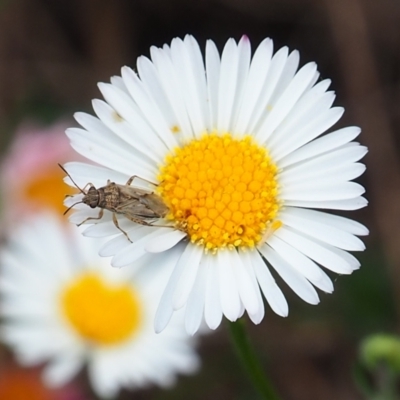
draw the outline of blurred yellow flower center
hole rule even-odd
[[[270,229],[277,229],[280,222],[275,220],[279,207],[277,181],[277,168],[264,147],[260,146],[248,135],[240,139],[235,139],[229,134],[219,135],[213,132],[176,149],[168,155],[158,177],[159,181],[159,193],[170,210],[168,218],[176,223],[177,228],[187,233],[192,243],[205,246],[206,251],[214,252],[221,248],[254,247]]]
[[[61,297],[62,306],[64,313],[69,321],[75,329],[82,337],[99,345],[109,345],[118,344],[129,338],[139,327],[142,317],[142,308],[138,296],[128,284],[112,284],[104,280],[95,273],[87,273],[82,275],[65,287]]]
[[[27,201],[38,207],[49,208],[54,210],[59,214],[66,210],[63,202],[66,194],[70,194],[74,192],[73,190],[63,182],[64,173],[56,164],[54,168],[48,168],[48,170],[36,175],[34,173],[24,188],[24,195]]]

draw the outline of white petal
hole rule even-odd
[[[367,228],[358,222],[347,218],[319,211],[297,208],[290,212],[300,216],[305,219],[318,221],[325,224],[333,226],[337,228],[356,235],[361,236],[368,235],[369,232]]]
[[[270,103],[271,97],[281,76],[283,69],[288,57],[288,47],[283,47],[278,50],[272,58],[268,71],[259,100],[253,113],[248,130],[250,132],[257,132],[256,127],[261,125],[263,121],[268,115],[272,107]]]
[[[145,248],[148,241],[157,236],[166,228],[161,228],[149,227],[153,230],[149,234],[135,241],[130,235],[130,232],[127,233],[133,243],[131,243],[122,249],[112,258],[111,265],[118,268],[121,267],[126,266],[134,262],[146,254]],[[137,232],[135,230],[135,235]]]
[[[258,311],[253,314],[248,311],[249,317],[253,323],[258,324],[261,322],[264,317],[265,312],[263,300],[261,294],[259,285],[255,274],[251,254],[254,252],[244,251],[240,251],[240,256],[245,267],[249,275],[252,282],[252,286],[255,294],[257,298],[258,306]]]
[[[331,92],[326,93],[325,90],[329,83],[326,81],[322,81],[311,89],[303,94],[290,112],[275,131],[273,136],[268,141],[268,145],[271,149],[274,146],[290,141],[293,137],[293,132],[296,132],[303,128],[313,119],[317,117],[318,113],[324,112],[331,107],[335,97],[333,93]]]
[[[142,56],[137,59],[137,69],[141,80],[154,101],[159,108],[169,127],[178,126],[182,128],[180,120],[174,111],[174,107],[171,103],[168,97],[168,89],[163,87],[163,81],[155,66],[147,57]]]
[[[268,38],[263,40],[256,50],[251,63],[247,81],[244,89],[243,98],[240,110],[238,113],[238,119],[233,131],[238,132],[249,132],[248,127],[251,119],[259,100],[259,98],[264,87],[264,82],[267,76],[269,67],[271,60],[273,48],[273,43],[271,39]]]
[[[268,239],[268,244],[284,259],[295,269],[317,287],[326,292],[332,293],[333,289],[333,285],[330,279],[321,268],[310,259],[290,245],[280,239],[275,235]]]
[[[162,332],[168,324],[169,321],[174,311],[172,301],[178,282],[184,270],[191,262],[194,251],[195,252],[199,249],[195,246],[190,243],[189,242],[184,249],[169,279],[158,306],[155,317],[154,326],[155,332],[158,333]],[[176,246],[174,249],[179,246]]]
[[[115,225],[113,221],[101,221],[103,222],[91,225],[83,231],[83,236],[94,237],[106,237],[121,233]],[[126,232],[130,228],[132,228],[132,222],[125,218],[120,218],[118,222],[119,227]]]
[[[164,252],[174,246],[184,238],[188,235],[186,233],[179,230],[174,230],[172,229],[167,232],[163,234],[158,236],[151,240],[146,244],[145,249],[147,252],[154,253]]]
[[[182,92],[184,97],[187,110],[194,133],[198,137],[202,134],[209,124],[207,120],[206,98],[204,65],[201,53],[198,45],[192,36],[187,35],[184,41],[177,38],[172,40],[171,47],[171,58],[175,68],[178,72],[183,89]]]
[[[276,86],[269,102],[272,107],[273,108],[278,100],[291,83],[295,75],[299,65],[300,57],[299,51],[293,50],[288,56],[283,67],[282,71]],[[310,80],[310,83],[315,79]]]
[[[99,397],[107,398],[111,398],[115,397],[118,391],[118,384],[113,375],[110,371],[110,364],[108,359],[104,357],[97,356],[93,362],[89,364],[88,370],[88,374],[92,385],[94,390]],[[114,369],[116,368],[114,365]]]
[[[267,244],[275,250],[284,259],[293,267],[299,271],[303,276],[310,280],[319,280],[322,276],[322,271],[319,267],[303,254],[277,237],[278,236],[274,235],[268,239]]]
[[[223,314],[221,305],[220,294],[220,282],[218,272],[218,261],[214,255],[207,255],[208,261],[206,265],[207,273],[205,305],[204,316],[205,316],[205,320],[210,329],[216,329],[220,325],[222,318]]]
[[[78,372],[81,368],[84,360],[82,354],[77,354],[76,350],[69,354],[65,354],[62,356],[58,356],[56,360],[54,360],[48,364],[45,368],[43,372],[43,378],[46,384],[51,387],[56,387],[64,385],[72,379]]]
[[[360,134],[361,130],[359,127],[346,127],[330,133],[307,144],[296,151],[289,154],[280,160],[279,164],[281,168],[297,163],[331,151],[342,146],[355,138]]]
[[[149,133],[149,128],[143,124],[141,118],[137,118],[137,122],[136,126],[133,126],[120,116],[117,111],[104,101],[95,99],[92,102],[93,109],[102,122],[129,146],[129,151],[131,154],[131,160],[135,155],[138,160],[143,160],[142,163],[145,162],[150,166],[155,162],[160,162],[165,154],[166,147],[160,147],[159,142],[154,134]],[[99,85],[105,92],[107,87],[111,93],[118,90],[110,85]],[[155,150],[156,145],[160,149]]]
[[[313,119],[293,136],[291,141],[284,143],[275,146],[271,152],[271,155],[276,162],[297,149],[316,138],[333,126],[341,117],[344,113],[344,109],[340,107],[333,107],[321,112],[317,114],[317,117]],[[329,101],[328,97],[327,101]]]
[[[317,293],[311,284],[298,272],[294,269],[274,250],[270,247],[264,244],[258,246],[259,250],[266,259],[273,267],[276,271],[294,292],[301,298],[308,303],[313,304],[319,304],[319,298]]]
[[[365,191],[364,187],[357,183],[353,182],[333,183],[321,181],[316,182],[312,181],[305,184],[298,183],[298,184],[287,185],[281,189],[280,198],[286,202],[291,200],[312,201],[320,201],[343,200],[356,198],[362,195]]]
[[[146,121],[150,126],[155,134],[164,142],[168,149],[172,150],[178,145],[170,129],[166,120],[165,120],[156,103],[152,98],[150,93],[147,92],[147,89],[134,72],[133,70],[127,67],[123,67],[121,71],[124,82],[130,94],[140,109],[146,119]]]
[[[256,277],[264,296],[269,304],[272,310],[277,314],[284,317],[288,316],[288,305],[286,300],[281,290],[276,283],[267,265],[258,252],[254,250],[249,253]]]
[[[331,246],[325,245],[314,239],[298,234],[290,228],[283,226],[275,232],[275,235],[297,249],[308,257],[312,259],[326,268],[340,274],[351,274],[353,270],[357,269],[359,267],[359,263],[355,258],[349,259],[349,254],[343,251],[340,251]]]
[[[290,184],[295,184],[299,182],[308,182],[313,180],[318,181],[325,180],[331,182],[341,182],[353,180],[363,174],[366,168],[364,164],[359,163],[347,164],[347,163],[336,165],[327,163],[320,169],[313,169],[297,171],[296,169],[291,169],[287,171],[283,171],[279,178],[280,185],[283,186]]]
[[[186,330],[189,335],[194,335],[198,330],[200,326],[202,319],[205,305],[206,285],[208,267],[209,261],[209,257],[203,256],[200,264],[193,288],[187,301],[185,313],[185,324]]]
[[[245,34],[241,39],[238,44],[238,64],[237,85],[236,89],[235,98],[232,111],[232,116],[230,126],[230,131],[235,133],[235,127],[242,101],[243,101],[243,94],[249,71],[250,62],[251,54],[251,47],[249,38]],[[240,135],[244,134],[240,131]]]
[[[291,227],[297,231],[300,232],[336,247],[346,250],[355,251],[361,251],[365,249],[365,246],[361,240],[352,234],[314,219],[305,218],[304,214],[298,213],[296,208],[287,208],[280,216],[280,220],[287,226]]]
[[[230,250],[221,250],[216,254],[218,265],[220,293],[220,298],[222,310],[225,316],[231,321],[235,321],[239,316],[241,304],[235,277],[234,271],[232,271],[233,257]]]
[[[99,255],[103,257],[108,257],[113,256],[119,252],[121,250],[130,244],[129,240],[122,234],[121,234],[116,237],[110,240],[103,245],[99,250]],[[131,240],[135,240],[133,236],[131,230],[129,233]]]
[[[349,143],[328,153],[313,157],[306,160],[298,164],[292,165],[284,170],[287,171],[292,170],[300,173],[304,170],[314,170],[323,168],[327,165],[337,165],[350,164],[359,161],[367,152],[367,148],[363,146],[355,145],[353,143]]]
[[[200,265],[204,252],[202,246],[191,246],[191,253],[190,257],[187,262],[187,264],[184,268],[181,275],[176,284],[174,295],[172,300],[173,306],[175,310],[179,309],[184,306],[194,285],[197,274],[198,269]]]
[[[88,135],[86,131],[76,128],[67,129],[66,134],[70,139],[72,147],[79,153],[89,159],[108,168],[124,174],[135,174],[146,178],[150,180],[155,176],[155,171],[154,166],[151,166],[148,161],[143,159],[141,155],[131,149],[129,145],[125,144],[120,146],[112,142],[104,143]]]
[[[258,286],[254,286],[254,281],[252,280],[248,271],[250,267],[244,264],[241,255],[238,254],[236,250],[231,253],[233,263],[232,266],[236,275],[236,280],[240,298],[245,308],[249,314],[258,314],[260,305],[259,298],[257,295]]]
[[[206,67],[207,89],[208,101],[209,105],[210,123],[209,129],[212,130],[217,128],[218,114],[218,92],[220,72],[220,59],[219,54],[214,42],[209,39],[206,44]]]
[[[193,135],[192,129],[184,101],[184,96],[182,92],[183,89],[180,80],[169,56],[164,51],[153,46],[151,49],[151,54],[152,60],[155,66],[162,86],[176,117],[178,122],[178,126],[181,130],[182,136],[187,139],[191,139]]]
[[[221,59],[219,83],[218,96],[218,100],[217,129],[221,132],[229,131],[231,124],[236,91],[237,87],[238,61],[238,49],[234,39],[229,39],[224,47]]]
[[[118,76],[112,76],[110,79],[111,84],[115,86],[121,90],[125,93],[128,94],[128,91],[123,81],[122,77]]]
[[[107,180],[121,184],[125,184],[128,180],[129,176],[111,169],[89,164],[78,162],[69,162],[64,165],[64,167],[72,177],[77,184],[82,187],[86,185],[90,182],[96,187],[106,186]]]
[[[260,143],[264,143],[287,115],[303,93],[316,72],[316,63],[309,63],[302,68],[296,75],[282,94],[278,99],[276,103],[258,131],[256,137]]]
[[[298,200],[294,199],[285,201],[285,206],[289,207],[290,206],[294,207],[315,208],[325,209],[340,210],[357,210],[367,206],[369,202],[363,197],[360,196],[352,199],[340,200],[314,201],[312,200]]]
[[[123,130],[118,130],[114,129],[115,132],[120,132],[120,136],[135,148],[140,150],[145,154],[151,157],[154,153],[159,157],[152,157],[157,162],[161,161],[163,156],[168,150],[167,146],[162,141],[143,118],[137,106],[129,95],[114,86],[109,84],[99,83],[98,85],[100,90],[108,104],[110,104],[124,121],[118,120],[118,124],[112,125],[115,127],[125,124],[125,120],[131,128],[131,132],[135,132],[135,135],[129,135],[128,127]]]

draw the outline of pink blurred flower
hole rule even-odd
[[[2,215],[3,223],[13,223],[20,218],[44,208],[53,208],[61,215],[64,210],[63,201],[65,194],[72,192],[63,182],[64,173],[56,163],[63,163],[76,154],[71,148],[64,132],[69,123],[62,121],[48,127],[40,127],[32,123],[23,123],[16,133],[13,141],[1,164],[0,183],[2,198]]]

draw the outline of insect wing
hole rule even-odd
[[[168,213],[168,209],[167,207],[161,198],[157,195],[153,193],[154,194],[150,194],[142,196],[139,200],[140,202],[150,209],[154,211],[155,215],[156,213],[158,217],[163,217]]]
[[[132,217],[147,219],[151,219],[158,218],[159,215],[136,199],[130,199],[118,205],[115,210],[116,213],[121,214]]]
[[[141,197],[151,194],[153,192],[125,185],[116,184],[116,185],[119,189],[121,198],[121,202],[123,202],[123,200],[136,199],[138,200]]]

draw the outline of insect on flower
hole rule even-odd
[[[151,226],[153,225],[152,221],[166,216],[169,210],[160,197],[156,193],[133,187],[131,185],[135,178],[139,177],[135,175],[129,178],[125,185],[117,184],[108,180],[106,186],[97,189],[92,183],[87,183],[83,189],[78,186],[64,167],[58,164],[62,170],[66,173],[76,187],[83,195],[82,200],[71,205],[64,213],[64,215],[70,211],[77,204],[83,203],[93,208],[101,208],[97,217],[88,217],[77,225],[79,226],[89,220],[101,220],[105,210],[112,212],[113,223],[127,238],[131,242],[129,236],[118,224],[117,214],[123,215],[131,221],[142,225]],[[152,183],[143,178],[139,178],[150,183]]]

